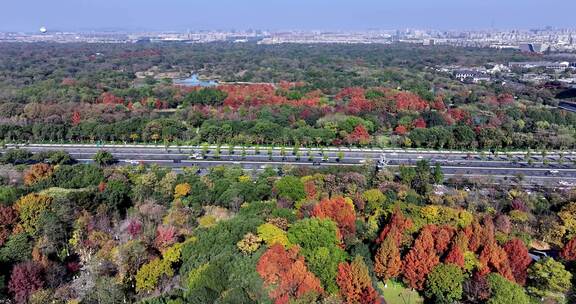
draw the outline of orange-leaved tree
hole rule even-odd
[[[298,254],[299,249],[296,245],[287,250],[281,244],[274,244],[265,252],[261,256],[257,264],[256,269],[259,274],[263,279],[265,287],[270,289],[269,296],[277,304],[281,304],[288,303],[292,300],[301,298],[307,295],[322,294],[323,290],[319,279],[307,269],[303,257]]]
[[[564,245],[563,249],[561,250],[560,255],[564,260],[569,261],[576,261],[576,237],[574,237]]]
[[[413,246],[404,259],[404,263],[403,268],[405,281],[413,288],[420,290],[424,288],[425,279],[428,274],[439,262],[439,258],[436,253],[434,240],[433,231],[430,227],[426,226],[421,231]]]
[[[340,294],[346,304],[354,304],[358,303],[365,304],[371,304],[380,303],[378,294],[373,287],[368,268],[364,262],[363,258],[361,256],[357,256],[350,264],[345,262],[339,264],[337,277],[336,280],[340,290]]]
[[[311,215],[322,219],[327,218],[332,219],[336,223],[341,235],[346,238],[355,235],[355,220],[356,218],[353,204],[352,202],[341,197],[337,197],[335,198],[322,200],[320,203],[315,206]]]

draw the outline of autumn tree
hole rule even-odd
[[[11,232],[18,219],[18,216],[15,210],[10,206],[4,206],[0,205],[0,248],[10,235]]]
[[[403,272],[404,278],[411,287],[419,290],[423,289],[426,277],[431,270],[439,263],[439,258],[435,251],[434,239],[431,229],[422,229],[412,248],[408,253],[404,259]]]
[[[44,163],[40,163],[30,166],[26,171],[24,177],[24,181],[25,185],[30,186],[40,181],[49,177],[53,172],[52,166],[48,164]]]
[[[345,262],[339,264],[338,269],[338,274],[336,278],[336,281],[340,290],[340,294],[344,300],[344,303],[349,304],[355,304],[359,303],[364,304],[373,304],[380,303],[377,291],[373,288],[368,268],[364,262],[363,258],[361,256],[357,256],[350,264]]]
[[[509,260],[512,273],[517,283],[523,286],[526,282],[527,270],[532,261],[532,260],[525,245],[521,240],[515,238],[509,241],[502,247],[507,254]]]
[[[464,230],[464,232],[468,239],[468,249],[471,251],[476,253],[481,248],[483,244],[490,242],[490,240],[486,240],[485,237],[490,237],[490,233],[486,233],[484,228],[478,221],[474,221],[471,225],[467,226]],[[493,234],[492,237],[493,240]]]
[[[27,233],[15,233],[10,235],[3,247],[0,247],[0,262],[23,262],[31,258],[31,254],[33,247],[33,245]]]
[[[269,247],[275,244],[279,244],[286,247],[290,245],[290,241],[288,240],[287,233],[283,230],[276,226],[270,223],[265,223],[257,227],[258,237],[262,239]]]
[[[370,189],[362,193],[361,197],[366,203],[366,205],[364,209],[365,213],[369,214],[381,208],[386,199],[386,196],[378,189]]]
[[[482,266],[480,270],[479,270],[481,274],[487,274],[491,272],[495,272],[499,274],[503,277],[513,282],[515,282],[514,276],[511,269],[507,253],[494,241],[484,246],[480,254],[480,258],[479,259]]]
[[[384,281],[398,276],[402,268],[402,263],[400,253],[396,239],[394,235],[397,228],[395,226],[390,230],[391,232],[380,245],[375,255],[374,270],[375,274]]]
[[[346,141],[350,144],[366,145],[370,143],[370,136],[368,132],[365,127],[361,124],[358,124],[350,134],[346,137]]]
[[[186,196],[190,193],[191,189],[191,185],[187,183],[183,183],[176,185],[174,191],[174,198],[178,199]]]
[[[569,241],[565,244],[560,253],[560,255],[564,260],[569,261],[576,261],[576,236]]]
[[[392,215],[389,222],[385,225],[378,238],[375,242],[379,243],[383,242],[390,234],[392,238],[395,241],[397,246],[399,246],[402,239],[402,235],[404,231],[411,228],[413,224],[411,220],[405,217],[402,212],[398,207]]]
[[[453,244],[448,252],[444,261],[444,263],[449,264],[451,264],[459,266],[460,268],[464,268],[465,264],[464,256],[462,251],[458,245],[454,244]]]
[[[81,121],[81,116],[79,112],[78,111],[74,111],[71,118],[72,125],[77,126]]]
[[[444,226],[438,227],[434,225],[429,225],[423,228],[426,229],[431,229],[431,233],[434,237],[434,241],[436,252],[439,256],[444,254],[444,253],[448,248],[452,239],[455,234],[455,229],[449,226]]]
[[[463,284],[463,290],[464,300],[466,300],[466,303],[483,303],[490,298],[491,294],[491,288],[486,276],[481,275],[476,272],[467,280]],[[501,278],[507,282],[510,281]]]
[[[320,218],[330,218],[336,223],[341,234],[344,238],[354,236],[355,232],[355,220],[356,218],[353,203],[349,200],[340,197],[323,200],[313,208],[311,215]]]
[[[18,303],[27,303],[28,299],[33,292],[43,287],[44,283],[42,275],[42,267],[34,262],[30,261],[18,264],[12,270],[8,287],[9,291],[14,296],[14,300]]]
[[[299,248],[295,246],[287,250],[282,245],[276,244],[268,249],[260,258],[257,264],[256,270],[263,280],[265,287],[270,289],[269,296],[277,304],[287,304],[291,300],[301,298],[312,293],[318,295],[324,292],[321,286],[320,281],[313,273],[309,272],[305,264],[303,257],[299,255]]]
[[[47,196],[33,193],[20,198],[15,204],[15,210],[18,212],[20,219],[19,225],[21,226],[23,230],[32,235],[36,233],[39,227],[40,223],[41,216],[47,211],[52,202],[52,198]]]

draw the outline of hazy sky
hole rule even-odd
[[[342,30],[420,28],[457,29],[518,28],[522,29],[549,26],[568,28],[576,28],[576,0],[351,0],[166,0],[1,0],[0,5],[0,31],[35,31],[42,25],[54,30],[121,29],[133,30],[240,29],[256,28],[261,29],[319,29]]]

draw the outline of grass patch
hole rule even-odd
[[[78,189],[73,189],[54,187],[50,187],[52,188],[45,189],[39,192],[40,195],[45,195],[56,199],[59,198],[65,198],[71,193],[87,191],[88,189],[84,188]]]
[[[387,304],[420,304],[424,303],[424,299],[418,294],[418,292],[405,287],[401,283],[389,280],[386,286],[382,282],[378,282],[377,287],[379,291],[383,296]]]

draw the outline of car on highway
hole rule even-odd
[[[174,158],[173,163],[181,163],[181,160],[179,159],[175,159]]]
[[[189,157],[190,159],[194,159],[199,160],[204,159],[204,158],[201,154],[195,153],[191,154]]]
[[[313,164],[313,166],[321,166],[321,163],[317,161],[314,161]]]
[[[559,171],[557,170],[551,170],[547,171],[547,174],[550,175],[555,175],[559,173]]]
[[[131,165],[138,165],[140,162],[136,160],[126,160],[123,162],[129,163]]]

